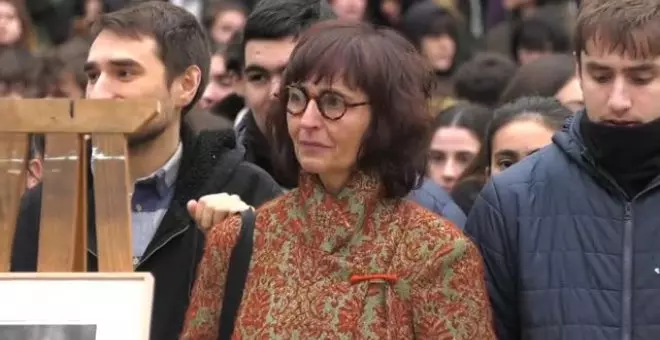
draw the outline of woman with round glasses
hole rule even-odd
[[[298,179],[299,187],[257,209],[251,260],[240,304],[234,313],[222,309],[226,283],[234,284],[240,278],[227,275],[232,251],[237,242],[242,223],[240,216],[231,217],[208,232],[206,247],[186,319],[183,339],[217,339],[221,321],[235,317],[232,339],[495,339],[491,324],[491,313],[483,279],[483,269],[477,249],[455,226],[404,197],[416,186],[425,169],[426,149],[429,138],[428,87],[430,74],[413,46],[393,31],[376,29],[364,23],[325,21],[314,26],[299,39],[283,78],[283,84],[269,124],[279,170]]]

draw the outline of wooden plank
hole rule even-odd
[[[0,134],[0,272],[7,272],[10,268],[11,250],[16,227],[16,222],[21,196],[26,186],[25,176],[26,164],[28,153],[28,134]]]
[[[74,270],[74,261],[76,257],[77,226],[79,221],[80,206],[79,197],[80,159],[79,155],[80,147],[80,141],[78,136],[74,134],[46,134],[44,161],[43,185],[41,222],[39,237],[38,272],[69,272]]]
[[[92,140],[93,150],[92,159],[94,171],[94,186],[96,230],[99,260],[99,271],[106,272],[130,272],[134,270],[132,262],[132,237],[130,199],[133,190],[129,175],[127,144],[125,137],[120,134],[92,134]]]
[[[72,101],[65,99],[24,99],[20,100],[0,99],[0,132],[19,132],[42,133],[60,132],[77,133],[133,133],[159,114],[162,108],[156,100],[139,100],[83,99]],[[124,111],[128,114],[117,114]]]

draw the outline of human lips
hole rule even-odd
[[[641,123],[637,121],[627,120],[604,120],[603,123],[607,125],[613,126],[626,127],[630,127],[640,125]]]

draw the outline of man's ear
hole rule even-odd
[[[27,183],[27,188],[29,189],[39,184],[41,180],[43,171],[43,161],[39,158],[35,158],[30,160],[28,164]]]
[[[195,65],[190,65],[184,72],[184,73],[174,79],[171,87],[172,99],[176,107],[182,108],[190,104],[194,98],[201,83],[201,69]]]

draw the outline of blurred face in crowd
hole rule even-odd
[[[25,84],[19,83],[12,83],[0,81],[0,97],[4,98],[17,99],[21,99],[30,96],[25,96],[25,93],[28,92]]]
[[[207,109],[234,92],[234,85],[238,78],[237,75],[232,72],[227,72],[225,65],[225,59],[220,55],[217,54],[212,56],[211,61],[209,82],[202,96],[200,103],[200,108]]]
[[[158,100],[163,104],[164,109],[142,129],[129,137],[129,142],[136,144],[150,140],[160,135],[167,129],[176,124],[178,130],[180,110],[192,101],[200,81],[200,71],[198,67],[194,66],[189,67],[183,74],[173,78],[168,86],[166,67],[157,54],[158,48],[157,42],[153,38],[144,36],[137,39],[116,34],[108,30],[103,30],[95,39],[89,51],[88,58],[84,68],[88,79],[85,97],[93,99],[123,99],[150,98]]]
[[[520,64],[523,65],[541,58],[550,54],[552,53],[550,52],[542,51],[530,50],[523,48],[519,48],[517,51],[517,57]]]
[[[296,43],[292,37],[278,40],[251,40],[247,42],[245,49],[245,67],[244,71],[245,87],[244,95],[247,106],[251,109],[254,115],[257,125],[262,133],[265,131],[265,124],[269,108],[272,105],[281,82],[282,73],[287,65]]]
[[[448,71],[452,66],[456,50],[456,43],[449,35],[444,34],[437,36],[427,36],[422,38],[421,43],[421,52],[431,63],[434,69],[438,71]]]
[[[504,8],[508,10],[513,10],[521,7],[525,7],[530,6],[535,4],[535,0],[503,0],[502,4],[503,4]]]
[[[401,16],[401,7],[400,0],[381,0],[380,5],[380,10],[383,14],[390,22],[395,23],[399,21]]]
[[[555,98],[563,105],[569,109],[573,112],[576,112],[584,108],[584,102],[582,90],[580,86],[580,81],[577,76],[572,78],[555,94]]]
[[[345,178],[354,169],[363,138],[371,120],[371,114],[366,94],[359,90],[350,89],[341,82],[335,82],[331,84],[324,82],[314,83],[308,82],[302,84],[289,87],[287,91],[287,117],[288,131],[293,143],[296,158],[304,171],[321,175],[322,178]]]
[[[349,20],[354,20],[358,21],[363,19],[365,14],[367,4],[367,0],[332,0],[332,6],[334,11],[340,19]]]
[[[244,27],[246,19],[244,13],[238,10],[227,10],[219,13],[216,17],[211,28],[211,35],[214,41],[221,43],[228,43],[231,39],[235,32],[240,31]]]
[[[438,128],[432,138],[429,152],[428,173],[429,177],[448,191],[451,191],[460,176],[477,155],[481,147],[481,143],[477,137],[469,130],[463,127],[452,126]]]
[[[490,158],[490,171],[492,175],[496,175],[505,170],[525,157],[537,151],[550,143],[554,131],[546,126],[540,119],[535,119],[534,116],[524,116],[500,127],[493,136],[492,143],[492,148]]]
[[[21,22],[16,9],[13,4],[4,1],[0,1],[0,45],[12,45],[18,42],[21,38],[22,32]]]
[[[580,68],[581,84],[588,116],[592,121],[607,124],[621,126],[633,126],[638,124],[647,123],[660,117],[660,56],[638,57],[634,56],[629,53],[621,53],[617,50],[613,50],[605,41],[591,39],[586,45],[585,50],[581,53]]]

